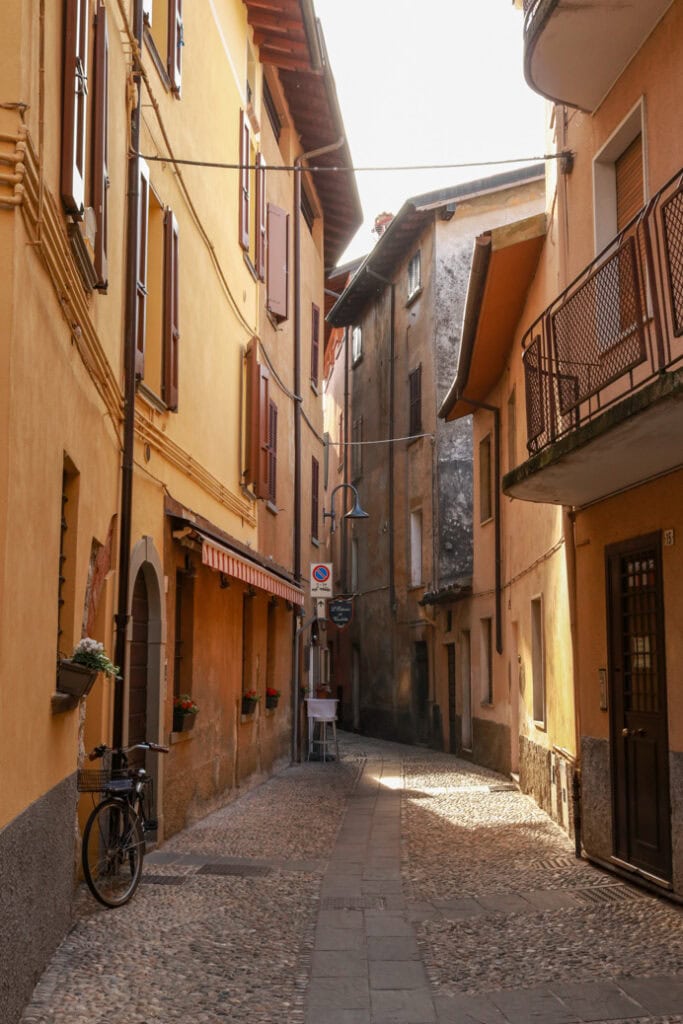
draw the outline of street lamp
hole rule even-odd
[[[358,519],[369,518],[368,513],[363,510],[360,504],[358,493],[354,485],[347,483],[341,483],[332,490],[330,497],[331,510],[328,512],[323,509],[323,522],[326,517],[331,518],[331,533],[335,532],[335,522],[336,518],[333,505],[336,492],[342,488],[348,488],[353,492],[354,498],[354,504],[351,510],[344,514],[344,518],[349,519]]]

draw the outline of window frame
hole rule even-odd
[[[278,411],[276,403],[268,397],[267,410],[268,431],[267,436],[267,501],[276,507],[277,497],[277,473],[278,425]]]
[[[410,372],[408,377],[409,389],[409,427],[408,432],[411,437],[422,433],[422,414],[421,363],[417,367]]]
[[[490,616],[480,618],[480,682],[481,704],[485,706],[493,706],[493,622]]]
[[[311,314],[311,362],[310,375],[311,383],[316,390],[319,386],[320,332],[320,308],[314,303],[312,303]]]
[[[493,499],[491,450],[492,446],[492,435],[489,433],[480,439],[478,452],[479,492],[479,522],[483,524],[493,519]],[[484,463],[486,463],[487,473],[484,472]],[[487,452],[486,459],[482,455]]]
[[[532,679],[532,715],[535,726],[540,729],[546,729],[546,657],[544,607],[543,595],[537,595],[531,598],[530,609],[530,640]]]
[[[86,176],[87,172],[87,149],[89,140],[88,121],[88,94],[90,5],[88,0],[66,0],[64,26],[62,123],[60,187],[62,202],[67,213],[77,220],[82,220],[85,214]]]
[[[363,355],[362,333],[362,328],[360,324],[352,325],[351,332],[351,345],[352,367],[354,367],[360,363]]]
[[[408,263],[407,274],[407,303],[409,303],[422,291],[421,266],[421,249],[418,249],[413,255]]]
[[[320,509],[320,464],[314,455],[311,459],[311,536],[313,541],[318,542],[320,538],[320,517],[319,513]]]
[[[422,508],[410,510],[409,519],[410,530],[409,534],[410,540],[410,589],[423,586],[423,569],[422,546],[423,541],[422,520]]]

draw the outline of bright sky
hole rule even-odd
[[[525,84],[522,62],[522,14],[507,0],[329,0],[313,0],[322,24],[350,147],[355,166],[431,164],[541,156],[544,151],[544,101]],[[350,259],[369,251],[377,238],[371,231],[375,216],[382,211],[397,213],[407,198],[431,190],[493,174],[508,168],[503,165],[452,170],[360,172],[356,178],[366,221],[342,259]]]

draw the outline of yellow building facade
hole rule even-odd
[[[0,673],[9,698],[9,680],[18,680],[0,743],[7,792],[0,813],[4,920],[14,922],[3,948],[0,999],[14,1021],[50,953],[68,926],[75,875],[76,770],[96,743],[131,744],[146,738],[170,746],[169,755],[147,755],[146,768],[153,776],[159,840],[212,809],[290,755],[292,724],[292,641],[307,599],[308,562],[317,558],[312,481],[322,448],[322,415],[315,376],[316,312],[324,307],[324,265],[335,262],[361,220],[352,176],[339,183],[308,165],[351,161],[320,27],[310,3],[282,0],[283,32],[253,4],[239,0],[184,5],[148,0],[10,0],[0,12],[3,60],[0,77],[0,230],[5,331],[0,356],[3,573]],[[101,673],[85,700],[66,693],[57,666],[86,634],[101,642],[121,668],[118,680]],[[189,730],[173,719],[174,697],[188,693],[200,708]],[[242,701],[253,690],[257,704]]]

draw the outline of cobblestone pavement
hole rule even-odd
[[[573,844],[535,805],[502,777],[449,756],[342,733],[340,762],[294,765],[172,839],[146,858],[143,881],[131,904],[112,912],[98,906],[84,888],[79,892],[73,929],[55,954],[22,1018],[23,1024],[299,1024],[569,1024],[584,1021],[637,1024],[683,1024],[683,915],[680,908],[633,888],[573,857]]]

